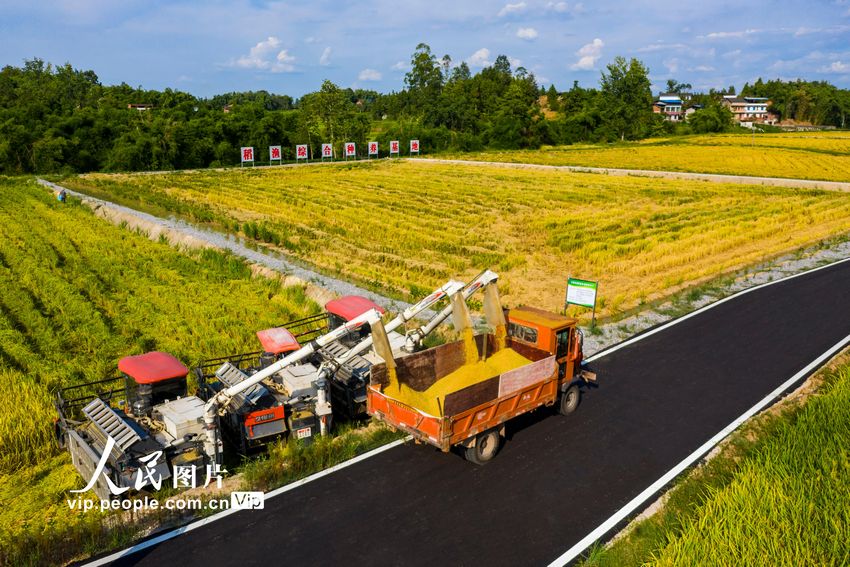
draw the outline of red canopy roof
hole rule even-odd
[[[382,314],[386,311],[370,300],[362,296],[348,295],[329,301],[325,306],[326,311],[342,318],[347,321],[351,320],[371,309],[376,309]]]
[[[256,334],[265,352],[276,354],[293,351],[300,348],[300,344],[291,332],[285,328],[281,327],[279,328],[274,328],[258,331]]]
[[[188,373],[188,368],[181,363],[178,359],[167,353],[155,351],[139,355],[123,357],[118,364],[119,370],[131,377],[139,384],[148,384],[180,377],[185,377]]]

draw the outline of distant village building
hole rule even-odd
[[[771,101],[767,98],[761,97],[741,97],[734,95],[725,95],[721,103],[732,111],[734,121],[740,124],[755,123],[774,124],[778,118],[773,114],[768,112],[768,107]]]
[[[683,108],[683,101],[678,93],[665,93],[660,95],[658,99],[653,104],[653,113],[662,114],[665,120],[676,122],[681,121],[684,115]]]
[[[224,105],[223,110],[224,113],[230,113],[232,109],[232,105],[228,104],[226,105]]]
[[[697,111],[703,109],[703,105],[699,104],[693,104],[686,109],[684,113],[684,116],[686,120]]]
[[[139,104],[129,103],[128,105],[128,109],[133,109],[141,112],[142,111],[153,109],[155,107],[151,104]]]

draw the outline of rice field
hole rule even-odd
[[[825,384],[819,393],[800,406],[762,415],[746,430],[735,434],[727,448],[702,468],[694,471],[671,493],[668,501],[656,516],[643,521],[627,536],[606,549],[597,551],[584,561],[584,567],[603,567],[628,564],[679,565],[845,565],[850,554],[850,507],[846,504],[850,489],[850,456],[847,448],[850,443],[850,365],[845,354],[843,363],[822,373]]]
[[[299,288],[281,286],[278,281],[252,277],[249,267],[238,259],[210,250],[183,253],[165,244],[105,222],[72,200],[63,206],[33,181],[0,178],[0,407],[0,564],[5,547],[24,537],[58,537],[94,519],[70,511],[63,499],[68,489],[79,488],[81,482],[66,453],[60,453],[53,440],[53,396],[57,388],[108,377],[121,356],[157,349],[171,352],[189,365],[204,357],[256,349],[254,330],[315,312],[319,309]]]
[[[638,142],[609,145],[581,145],[546,147],[539,150],[495,151],[444,155],[439,157],[471,160],[558,165],[722,174],[850,182],[850,132],[704,135],[661,139],[653,138]]]
[[[88,175],[64,180],[68,186],[131,206],[156,208],[162,215],[170,211],[281,249],[294,259],[393,296],[415,298],[451,277],[471,277],[486,266],[500,273],[500,290],[507,305],[531,304],[550,309],[561,309],[567,276],[600,280],[600,311],[611,314],[758,262],[850,231],[850,193],[628,177],[495,167],[451,165],[422,161],[384,162],[292,167],[250,171],[187,172],[157,175]]]

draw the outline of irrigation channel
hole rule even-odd
[[[494,462],[479,468],[454,455],[411,444],[401,444],[355,459],[347,465],[275,491],[261,510],[230,511],[160,535],[138,545],[97,560],[95,564],[162,565],[179,557],[183,567],[232,564],[257,565],[270,561],[311,565],[455,564],[468,565],[560,565],[571,561],[593,541],[606,540],[657,496],[683,469],[696,463],[739,424],[792,390],[850,342],[850,263],[849,259],[738,293],[599,353],[590,362],[599,377],[599,387],[585,391],[577,413],[564,418],[544,409],[509,422],[507,441]]]
[[[175,218],[166,219],[69,189],[55,183],[39,178],[38,183],[56,192],[64,189],[68,195],[78,198],[92,209],[104,208],[112,214],[103,216],[119,221],[128,217],[139,220],[138,227],[151,234],[151,229],[159,229],[171,236],[178,235],[183,238],[171,239],[195,247],[206,246],[226,250],[254,264],[260,265],[312,286],[318,287],[332,295],[362,295],[389,310],[396,311],[406,309],[410,304],[403,301],[389,298],[342,280],[322,274],[293,262],[282,254],[267,250],[261,250],[241,238],[197,226]],[[429,317],[432,313],[428,311],[422,313],[420,317]]]

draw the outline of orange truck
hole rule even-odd
[[[576,327],[577,320],[532,307],[520,307],[506,311],[507,335],[502,348],[511,349],[526,359],[528,363],[499,374],[446,394],[440,407],[442,415],[432,415],[390,396],[387,392],[391,374],[385,363],[373,366],[367,394],[367,412],[397,429],[407,432],[418,442],[430,444],[447,453],[454,447],[462,449],[467,460],[477,464],[484,464],[496,456],[504,437],[505,423],[512,418],[540,407],[558,405],[559,412],[564,415],[572,413],[578,406],[582,385],[596,381],[596,374],[581,368],[582,354],[582,336]],[[465,341],[457,341],[394,360],[395,380],[418,392],[426,391],[440,380],[456,371],[467,362]],[[475,337],[475,345],[480,359],[485,361],[501,347],[496,334],[482,334]]]

